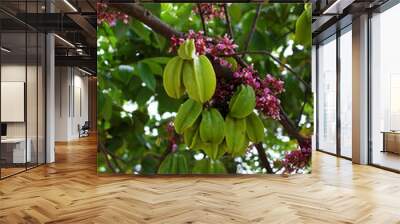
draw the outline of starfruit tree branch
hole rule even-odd
[[[99,143],[99,148],[104,155],[106,162],[108,166],[113,172],[113,173],[117,173],[117,171],[113,165],[112,164],[109,157],[110,156],[113,161],[113,162],[118,170],[120,171],[121,169],[119,165],[113,155],[107,149],[104,145],[105,144]]]
[[[295,138],[300,144],[304,144],[311,140],[310,139],[310,138],[301,134],[298,130],[297,126],[290,120],[288,116],[284,111],[281,105],[280,107],[280,117],[279,121],[284,128],[290,136]]]
[[[114,9],[127,14],[138,20],[139,20],[149,27],[154,31],[162,35],[167,38],[171,38],[173,36],[181,36],[184,34],[183,33],[176,30],[171,27],[167,24],[162,21],[157,17],[153,15],[150,11],[146,9],[138,3],[113,3],[109,4],[110,8],[114,8]]]
[[[134,18],[139,20],[145,24],[149,27],[154,31],[167,38],[174,36],[182,36],[183,34],[170,26],[155,16],[149,11],[144,8],[138,3],[113,3],[108,5],[110,7],[123,12],[129,15]],[[303,142],[309,141],[309,137],[305,137],[298,132],[296,127],[281,107],[280,119],[279,121],[286,130],[289,135],[294,138],[300,143],[305,143]],[[241,59],[238,54],[234,56],[238,61],[240,65],[247,65],[243,60],[238,60]]]
[[[270,163],[269,164],[268,158],[266,154],[265,150],[262,144],[263,143],[259,143],[255,145],[255,146],[257,150],[261,165],[261,166],[265,168],[267,173],[272,174],[273,172],[273,170]]]
[[[199,3],[197,3],[197,6],[199,11],[202,24],[202,28],[203,28],[204,35],[208,35],[207,34],[206,24],[204,16],[201,6],[201,4]]]
[[[307,101],[308,91],[305,91],[304,94],[303,105],[302,103],[301,109],[296,120],[297,127],[300,127],[300,123],[305,107],[305,106],[307,103]]]
[[[220,56],[227,57],[240,55],[251,54],[259,54],[266,55],[276,62],[282,66],[287,70],[294,75],[295,78],[299,81],[309,90],[311,90],[311,86],[304,80],[301,77],[297,72],[293,70],[290,66],[283,62],[278,58],[274,56],[271,52],[264,50],[255,50],[253,51],[246,51],[238,52],[234,54],[228,55],[222,55]]]
[[[233,30],[230,17],[228,10],[228,8],[226,3],[224,3],[223,6],[225,17],[227,32],[230,37],[230,38],[234,40],[233,31]]]
[[[256,27],[257,21],[260,15],[261,11],[261,10],[263,3],[259,3],[257,6],[256,11],[256,13],[252,22],[251,28],[244,45],[244,51],[246,51],[247,50],[249,46],[253,35],[256,29]]]

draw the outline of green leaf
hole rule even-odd
[[[183,99],[174,99],[168,96],[165,91],[163,87],[160,85],[158,85],[156,91],[157,92],[156,99],[158,102],[158,111],[161,115],[162,114],[166,112],[176,112],[180,106],[183,102]]]
[[[150,97],[154,95],[154,92],[152,91],[148,88],[141,88],[137,93],[136,99],[136,103],[137,103],[139,107],[143,107],[147,104],[146,103],[150,98]]]
[[[163,70],[163,69],[160,64],[154,62],[148,61],[146,62],[145,62],[150,68],[153,74],[159,75],[162,76]]]
[[[195,164],[192,170],[192,174],[226,174],[227,172],[224,165],[221,161],[217,160],[213,160],[206,158],[195,162]]]
[[[309,6],[305,6],[305,8],[303,12],[298,19],[296,23],[295,42],[299,44],[305,45],[307,46],[311,44],[312,37],[311,36],[311,20],[312,16],[311,13],[311,9]]]
[[[158,172],[160,174],[189,174],[190,172],[187,161],[186,157],[183,154],[179,152],[174,152],[176,153],[171,153],[164,159],[160,165]]]
[[[143,4],[144,8],[145,8],[151,12],[151,13],[157,17],[161,16],[160,15],[161,10],[161,6],[160,3],[145,3],[147,4]]]
[[[241,9],[240,4],[232,4],[232,5],[228,7],[228,10],[232,20],[232,25],[237,24],[239,21],[241,17],[242,13],[241,14]]]
[[[143,158],[141,164],[142,167],[141,172],[143,174],[147,174],[145,175],[151,174],[155,174],[157,171],[158,160],[154,158],[154,156],[148,154],[144,157]]]
[[[146,62],[144,63],[151,62],[162,64],[167,64],[168,62],[171,58],[169,57],[149,57],[151,58],[147,58],[140,61],[141,62]]]
[[[113,72],[113,77],[123,82],[127,82],[133,76],[134,72],[134,68],[130,65],[119,65],[117,69]]]
[[[136,74],[140,77],[147,87],[153,91],[155,90],[156,84],[156,80],[149,66],[145,63],[138,63],[136,67],[137,69],[135,70]]]
[[[146,28],[142,23],[137,20],[134,20],[131,24],[133,25],[131,26],[135,33],[145,41],[147,45],[151,44],[150,37],[151,31]]]
[[[237,61],[232,57],[228,57],[224,59],[227,61],[230,65],[231,63],[231,69],[232,71],[236,71],[238,66]]]
[[[107,121],[111,119],[112,115],[112,99],[109,97],[105,97],[108,95],[103,95],[105,96],[104,99],[104,103],[102,107],[103,114],[103,118]]]

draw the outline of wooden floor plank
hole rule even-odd
[[[0,223],[158,223],[386,223],[400,223],[400,175],[368,166],[353,165],[351,162],[318,152],[313,153],[313,172],[309,175],[297,175],[286,178],[279,176],[243,176],[211,178],[203,177],[177,177],[157,178],[126,176],[97,176],[96,171],[96,138],[91,137],[66,144],[56,144],[56,163],[40,167],[0,181]]]

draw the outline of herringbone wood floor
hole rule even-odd
[[[0,223],[158,223],[366,223],[400,223],[400,175],[366,166],[353,165],[348,161],[317,152],[313,154],[313,175],[299,175],[286,178],[279,176],[201,177],[179,178],[152,178],[125,176],[98,177],[96,173],[96,151],[94,138],[87,138],[81,141],[57,145],[57,163],[40,167],[22,174],[0,181]]]

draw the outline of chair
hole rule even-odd
[[[90,136],[89,135],[90,125],[89,121],[85,121],[85,122],[81,127],[78,123],[78,126],[79,138],[84,137]]]

